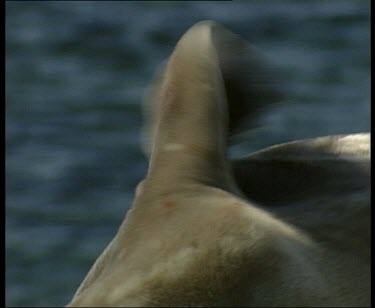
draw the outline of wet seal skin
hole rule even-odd
[[[245,118],[255,122],[260,113],[280,100],[275,76],[258,51],[246,41],[215,22],[202,21],[190,28],[178,42],[173,52],[156,74],[146,97],[146,118],[143,147],[149,158],[149,170],[144,180],[138,185],[134,201],[115,237],[95,263],[70,302],[68,307],[355,307],[370,307],[370,134],[337,135],[276,145],[230,163],[227,154],[228,138],[238,130]]]

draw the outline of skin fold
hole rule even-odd
[[[370,306],[370,134],[337,135],[277,145],[230,162],[227,154],[229,137],[238,132],[243,121],[254,123],[265,108],[279,101],[281,96],[276,79],[276,73],[266,64],[258,51],[241,38],[213,21],[203,21],[190,28],[180,39],[171,55],[157,72],[146,96],[146,118],[143,147],[149,158],[149,170],[144,180],[138,185],[134,201],[115,237],[97,260],[68,305],[72,307],[341,307]]]

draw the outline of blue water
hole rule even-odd
[[[140,104],[144,90],[151,78],[155,68],[170,52],[176,42],[186,29],[199,20],[212,19],[221,22],[253,43],[284,70],[283,85],[286,92],[290,92],[289,103],[274,110],[264,120],[264,126],[248,135],[250,140],[234,147],[233,153],[241,154],[280,142],[329,134],[368,131],[370,123],[370,18],[370,1],[323,0],[299,1],[145,2],[115,2],[13,1],[6,4],[6,306],[64,306],[69,300],[96,258],[115,234],[133,198],[135,185],[145,176],[147,162],[139,147],[142,120]]]

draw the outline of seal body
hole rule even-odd
[[[267,307],[370,306],[370,215],[369,194],[370,166],[369,134],[325,137],[275,146],[230,163],[227,156],[228,137],[238,129],[238,124],[247,116],[256,117],[265,107],[277,101],[279,96],[272,71],[265,64],[255,49],[242,39],[214,22],[206,21],[195,25],[181,38],[172,54],[157,74],[147,95],[148,120],[145,129],[144,148],[150,159],[148,174],[137,188],[136,197],[116,236],[95,263],[68,306],[73,307],[107,306],[138,307]]]

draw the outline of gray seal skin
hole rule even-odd
[[[143,146],[149,157],[149,168],[146,178],[138,185],[135,199],[115,237],[94,264],[68,306],[75,307],[320,307],[370,306],[370,134],[337,135],[277,145],[232,162],[227,158],[228,138],[237,131],[240,123],[250,116],[253,122],[263,109],[279,100],[277,85],[272,70],[266,65],[257,51],[241,38],[212,21],[203,21],[190,28],[180,39],[171,55],[157,73],[146,96],[146,121]]]

